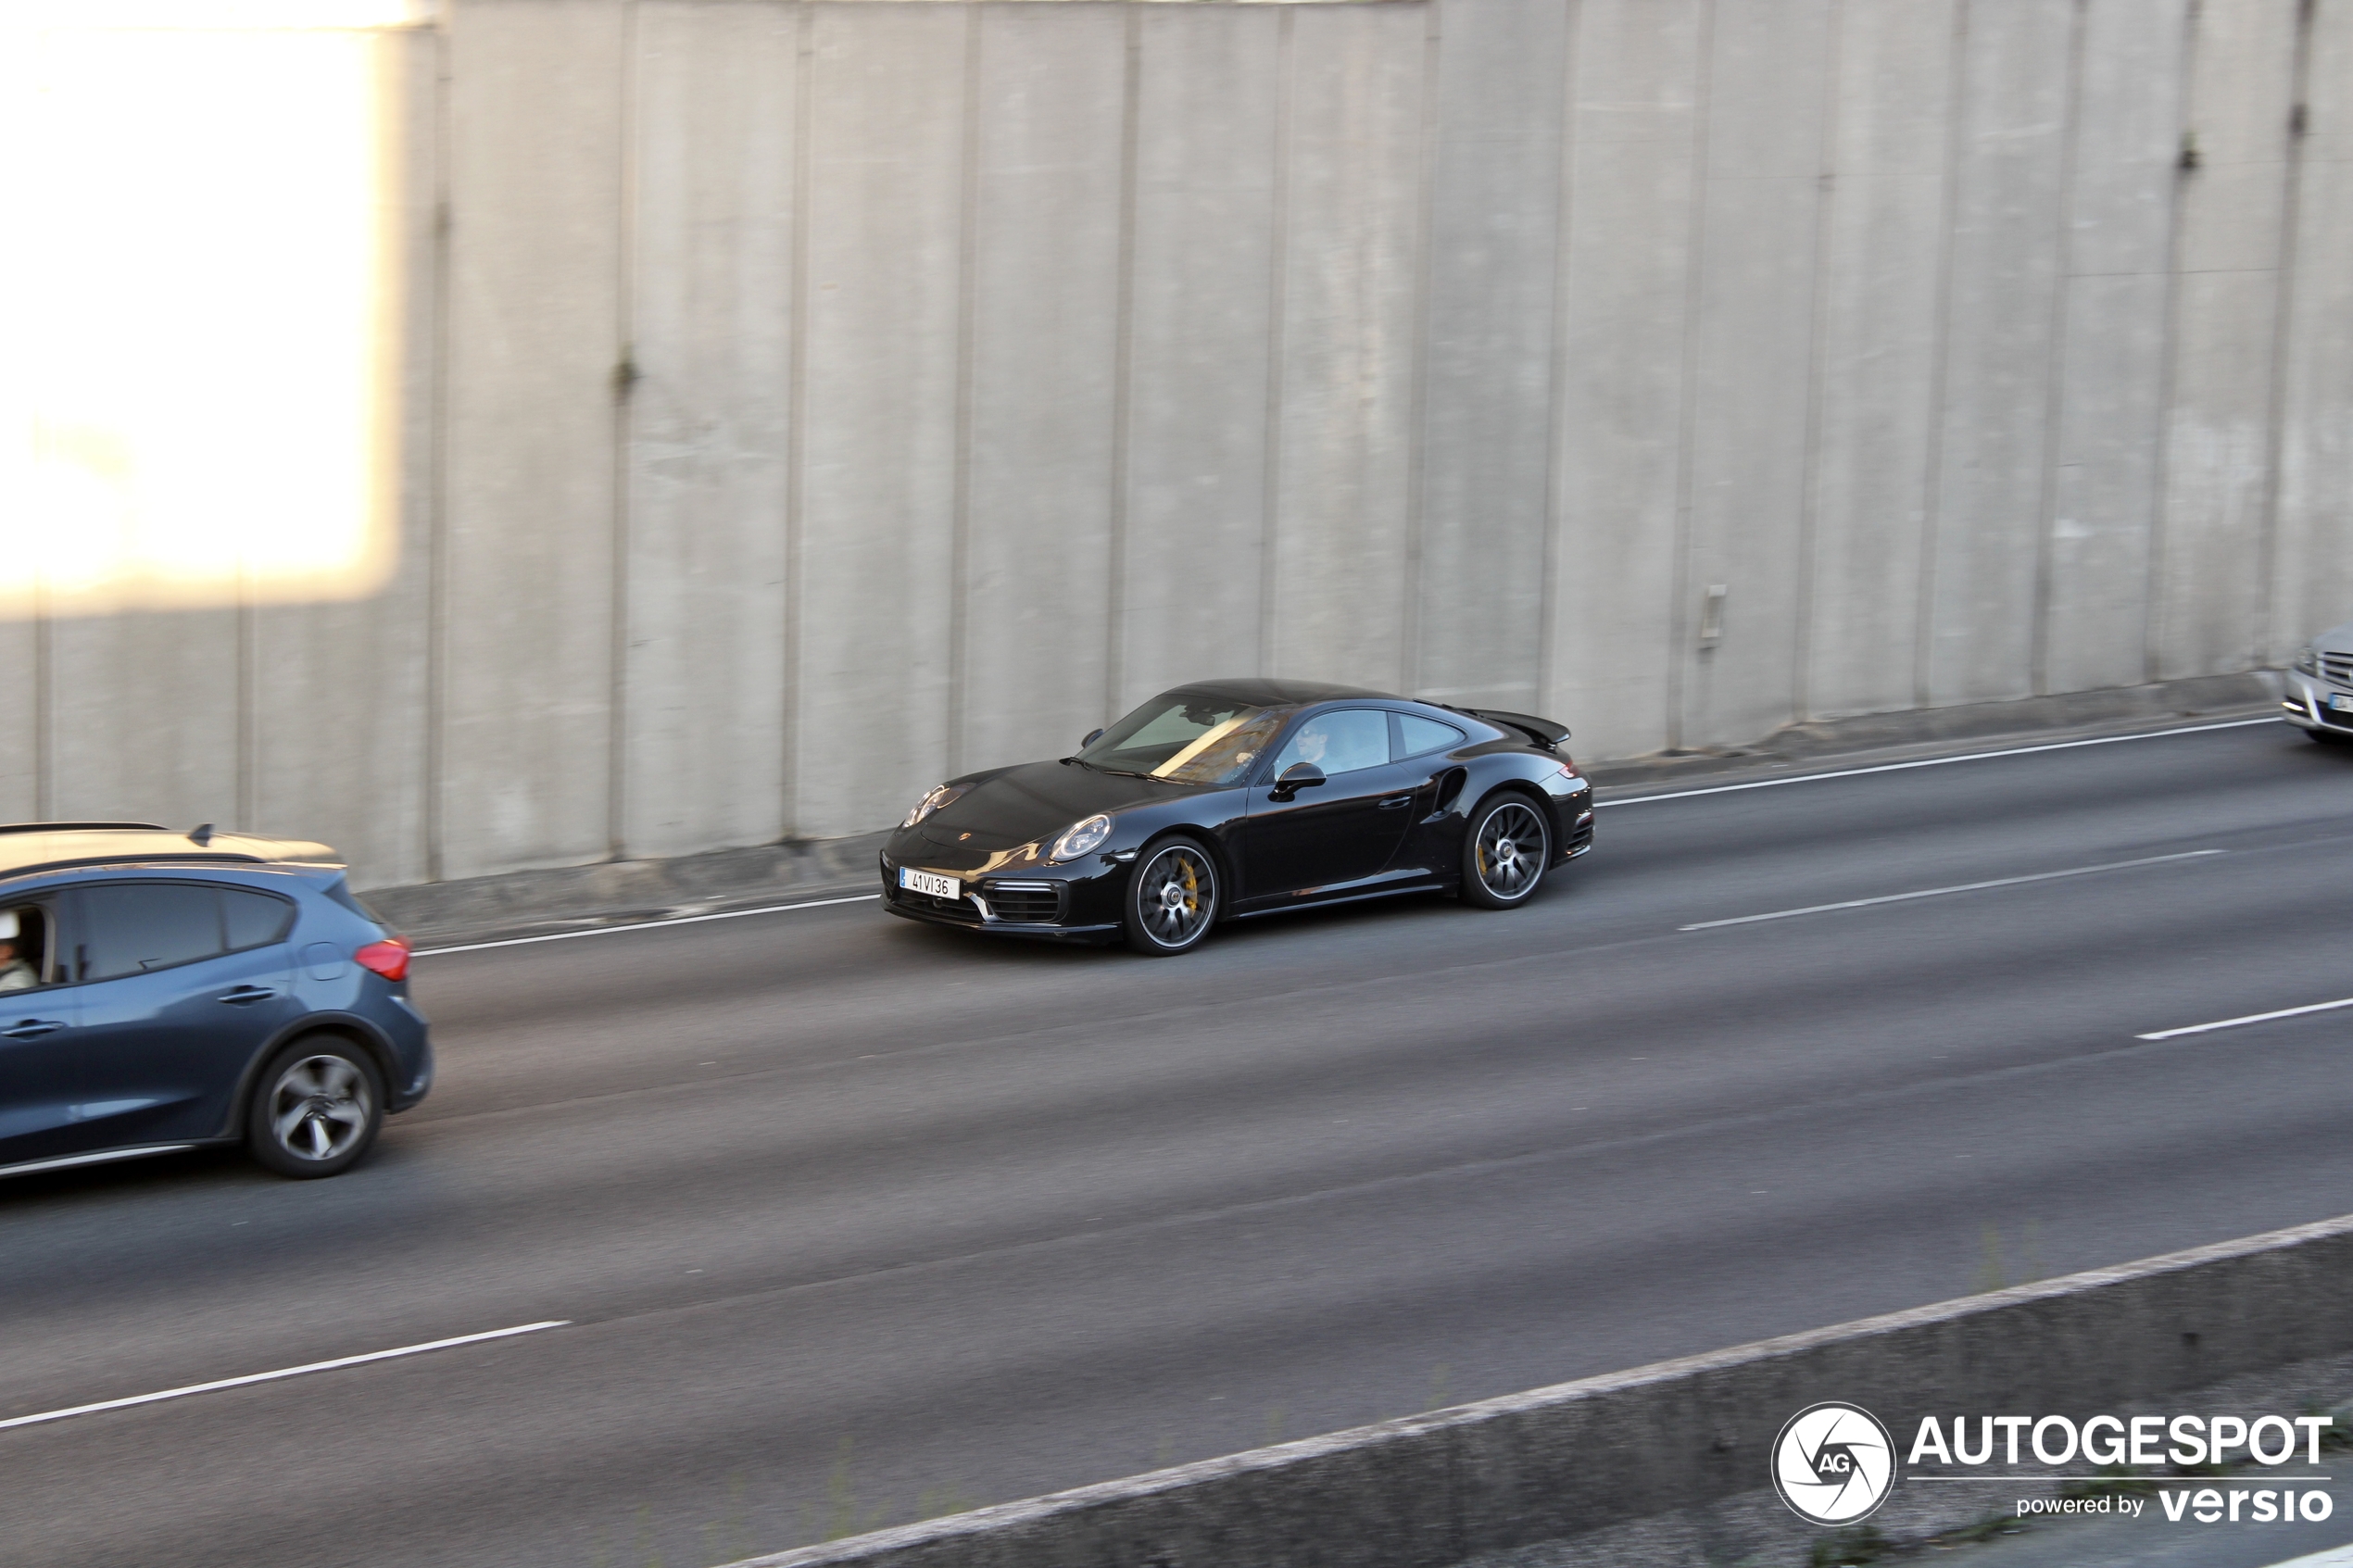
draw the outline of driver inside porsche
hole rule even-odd
[[[38,957],[41,915],[34,909],[8,909],[0,911],[0,992],[34,988],[41,984],[34,960]]]

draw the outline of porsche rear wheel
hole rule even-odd
[[[1189,838],[1172,838],[1153,847],[1138,866],[1129,882],[1125,936],[1131,949],[1151,956],[1171,956],[1189,950],[1206,935],[1218,916],[1220,893],[1215,869],[1206,850]]]
[[[1549,830],[1541,812],[1524,797],[1506,793],[1485,801],[1472,815],[1464,847],[1460,894],[1466,902],[1487,909],[1513,908],[1526,902],[1536,891],[1550,862],[1552,850]]]

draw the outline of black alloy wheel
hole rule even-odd
[[[1541,883],[1551,858],[1550,832],[1541,812],[1524,797],[1505,793],[1487,800],[1474,812],[1465,839],[1460,894],[1466,901],[1486,909],[1512,908],[1528,901]]]
[[[1151,848],[1130,878],[1126,898],[1126,937],[1131,949],[1151,956],[1174,956],[1194,947],[1214,924],[1219,912],[1219,890],[1214,866],[1207,851],[1194,840],[1180,837],[1165,840]]]
[[[305,1179],[337,1175],[357,1162],[371,1146],[383,1122],[384,1098],[380,1073],[366,1049],[341,1036],[314,1035],[289,1044],[272,1058],[257,1081],[246,1118],[246,1139],[251,1154],[260,1164],[281,1175]]]

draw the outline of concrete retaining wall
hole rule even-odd
[[[1311,675],[1558,713],[1593,757],[1747,742],[1793,721],[2244,671],[2353,611],[2353,0],[1398,0],[1305,5],[778,0],[451,0],[435,21],[385,36],[400,171],[386,198],[409,256],[398,571],[369,600],[23,620],[4,627],[0,813],[245,823],[341,845],[377,885],[871,831],[943,773],[1055,752],[1147,693],[1211,671]]]
[[[1864,1405],[1905,1441],[1924,1415],[2117,1412],[2353,1349],[2353,1216],[1514,1396],[753,1560],[738,1568],[1205,1568],[1211,1564],[1272,1568],[1442,1568],[1513,1549],[1617,1530],[1617,1562],[1636,1562],[1627,1524],[1753,1494],[1768,1484],[1768,1450],[1784,1421],[1810,1404],[1832,1399]],[[1775,1560],[1801,1561],[1816,1531],[1788,1517]],[[1898,1483],[1890,1512],[1932,1487]],[[2008,1494],[1987,1487],[1978,1515],[2004,1509]],[[1956,1506],[1939,1498],[1919,1502],[1931,1514]]]

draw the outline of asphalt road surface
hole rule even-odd
[[[438,1089],[350,1176],[298,1185],[208,1155],[0,1185],[0,1420],[536,1322],[567,1327],[0,1431],[0,1562],[33,1565],[688,1564],[1051,1489],[2353,1210],[2353,1008],[2150,1043],[2136,1035],[2353,996],[2353,757],[2269,723],[1749,789],[1610,803],[1595,854],[1515,913],[1419,899],[1238,927],[1176,961],[1003,943],[892,921],[869,902],[424,958],[416,968],[442,1054]],[[1741,923],[1704,923],[1999,880],[2003,885]]]

